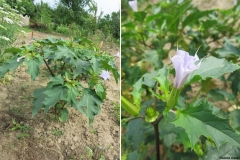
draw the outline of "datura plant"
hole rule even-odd
[[[147,123],[152,125],[154,129],[156,148],[156,159],[159,160],[161,155],[159,145],[160,147],[160,138],[165,138],[164,141],[166,141],[170,138],[168,134],[172,129],[175,136],[168,144],[169,146],[175,141],[184,145],[184,150],[186,153],[189,148],[202,156],[202,147],[198,146],[201,144],[201,137],[205,137],[205,141],[207,141],[209,145],[208,147],[215,147],[218,149],[222,147],[225,143],[229,143],[236,147],[240,147],[240,138],[230,125],[227,119],[224,119],[214,112],[217,108],[211,103],[207,99],[201,98],[194,101],[184,100],[181,94],[187,86],[195,82],[212,78],[217,78],[227,73],[240,69],[239,65],[229,62],[224,59],[220,59],[210,56],[199,59],[197,52],[192,57],[188,52],[177,49],[177,55],[170,57],[172,64],[164,66],[163,68],[146,73],[133,85],[134,89],[131,93],[135,102],[132,103],[122,96],[122,106],[132,116],[131,118],[123,119],[122,123],[128,123],[126,137],[127,145],[132,147],[135,151],[129,154],[128,159],[132,159],[130,157],[139,157],[142,153],[138,150],[144,140],[145,135],[149,134],[151,129],[147,127]],[[144,104],[142,101],[143,96],[150,93],[152,93],[154,101],[144,99]],[[173,83],[169,80],[170,74],[176,75]],[[144,88],[148,87],[148,93],[144,92]],[[131,136],[133,132],[135,137]],[[163,126],[168,126],[167,129]],[[148,139],[152,137],[145,137]]]
[[[37,89],[36,88],[32,94],[33,98],[32,106],[32,116],[36,115],[42,108],[46,114],[52,107],[55,111],[56,118],[65,123],[68,117],[68,107],[72,107],[84,114],[89,118],[89,122],[92,123],[95,115],[97,115],[100,111],[100,107],[106,97],[106,88],[103,80],[108,80],[110,77],[110,71],[111,71],[116,82],[118,84],[119,74],[114,61],[114,57],[105,52],[101,51],[94,46],[93,42],[85,38],[68,41],[61,39],[57,39],[48,37],[49,38],[34,42],[27,46],[23,46],[19,48],[10,48],[5,50],[5,53],[10,53],[11,57],[0,67],[0,77],[1,79],[7,72],[15,70],[19,66],[23,64],[27,66],[27,71],[31,76],[32,81],[36,80],[40,73],[40,71],[46,70],[48,71],[41,74],[48,73],[45,77],[50,77],[46,87]],[[45,67],[41,66],[45,63]]]

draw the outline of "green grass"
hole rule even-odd
[[[21,29],[26,32],[32,32],[32,29],[26,26],[23,26]]]

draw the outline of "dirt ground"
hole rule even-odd
[[[69,113],[69,117],[66,123],[62,123],[55,120],[52,113],[44,114],[43,110],[33,117],[31,116],[32,104],[32,92],[37,88],[45,87],[49,80],[43,76],[43,73],[33,82],[30,77],[25,71],[26,67],[19,67],[13,72],[6,75],[6,82],[0,81],[0,160],[73,160],[85,159],[88,160],[94,159],[100,159],[102,154],[106,160],[118,160],[120,156],[120,128],[118,119],[116,115],[116,111],[114,106],[119,105],[120,89],[120,84],[116,84],[113,75],[109,80],[105,82],[107,89],[107,98],[101,108],[101,113],[95,117],[93,124],[89,128],[88,118],[73,108],[68,107]],[[119,46],[118,46],[112,42],[104,42],[103,45],[102,50],[106,51],[112,55],[115,55],[119,50]],[[30,31],[26,38],[20,37],[14,45],[25,45],[29,43],[32,37],[32,33]],[[51,35],[35,31],[34,30],[33,37],[39,39],[45,38],[47,35],[58,38],[63,36],[57,35]],[[10,130],[19,123],[22,127],[22,131],[18,130]],[[120,59],[116,57],[116,63],[119,70],[120,64]],[[88,147],[93,151],[93,156],[89,156]],[[12,124],[15,119],[16,125]],[[68,37],[62,37],[66,39]]]

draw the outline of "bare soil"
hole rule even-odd
[[[105,84],[107,88],[107,98],[101,108],[101,113],[95,117],[93,124],[89,127],[88,118],[75,109],[68,106],[69,117],[66,123],[56,121],[52,113],[45,114],[41,110],[36,116],[32,117],[31,113],[32,107],[32,92],[36,89],[46,86],[49,80],[46,76],[44,76],[47,71],[43,71],[33,83],[30,77],[25,71],[27,67],[21,66],[13,72],[8,74],[4,80],[0,80],[0,160],[57,160],[84,159],[88,160],[95,159],[100,159],[101,155],[107,160],[116,160],[120,159],[120,130],[119,121],[116,115],[117,113],[113,106],[120,104],[120,84],[116,84],[113,75]],[[112,42],[103,42],[102,50],[106,51],[112,55],[115,55],[119,50],[119,46],[118,46]],[[27,45],[33,37],[31,32],[25,37],[19,37],[14,45]],[[67,38],[59,35],[48,34],[34,31],[33,38],[39,39],[46,38],[47,36]],[[19,129],[13,131],[11,130],[14,126],[13,121],[14,120],[23,127],[21,132]],[[93,156],[89,156],[87,149],[88,146],[93,152]],[[119,70],[120,64],[120,59],[116,57],[116,63]],[[98,39],[98,36],[93,36],[94,42]]]

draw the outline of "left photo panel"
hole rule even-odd
[[[51,160],[102,160],[106,159],[115,160],[120,160],[120,63],[121,59],[120,48],[120,14],[121,0],[115,0],[4,0],[0,0],[0,99],[0,160]]]

